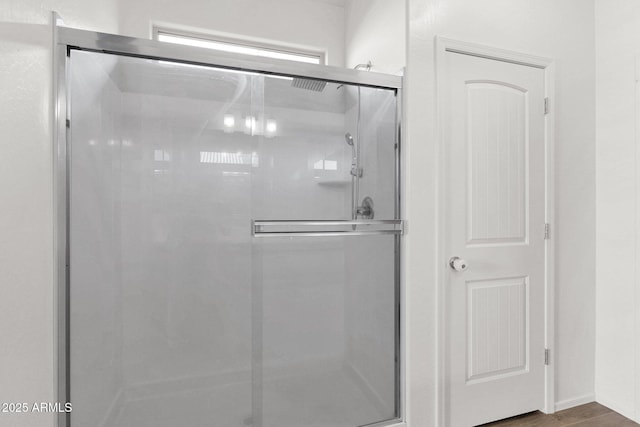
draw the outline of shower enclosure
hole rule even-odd
[[[72,402],[73,412],[60,415],[60,426],[90,427],[351,427],[394,424],[401,421],[399,246],[402,230],[399,208],[399,77],[274,60],[256,60],[194,48],[69,29],[59,28],[57,180],[59,277],[59,400]]]

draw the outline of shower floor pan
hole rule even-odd
[[[114,406],[114,410],[101,427],[248,427],[252,426],[261,427],[354,427],[388,419],[389,410],[382,410],[378,397],[360,381],[348,367],[326,371],[264,380],[262,401],[253,406],[262,410],[262,423],[254,422],[251,411],[248,407],[251,400],[252,390],[250,381],[188,390],[179,390],[141,398],[123,399]]]

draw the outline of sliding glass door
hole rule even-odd
[[[399,243],[396,91],[71,49],[69,58],[68,207],[70,276],[68,286],[68,390],[73,407],[70,426],[139,427],[163,426],[354,427],[389,421],[399,417],[398,312]]]
[[[353,212],[354,187],[359,181],[360,193],[356,207],[367,197],[374,199],[372,219],[394,220],[395,195],[395,94],[390,91],[336,84],[265,78],[264,114],[266,119],[278,122],[277,131],[260,139],[258,151],[262,161],[253,179],[255,296],[259,302],[256,328],[260,328],[256,351],[260,352],[259,396],[263,427],[355,427],[395,418],[396,368],[395,229],[395,224],[374,223]],[[362,102],[374,97],[379,108],[360,112]],[[380,181],[379,194],[366,183]],[[373,116],[365,122],[362,117],[367,113]]]

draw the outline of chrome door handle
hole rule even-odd
[[[402,235],[404,223],[402,220],[326,220],[253,220],[251,229],[253,237],[272,237],[295,236],[305,237],[322,236],[339,236],[380,235],[385,234]]]
[[[449,264],[450,268],[455,271],[458,272],[462,272],[468,269],[468,263],[463,259],[459,257],[455,256],[451,258],[450,257]]]

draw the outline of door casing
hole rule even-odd
[[[545,405],[541,410],[545,413],[555,413],[555,259],[555,238],[556,224],[555,220],[554,131],[555,115],[554,100],[555,62],[551,59],[438,36],[435,38],[436,98],[436,133],[439,164],[437,192],[437,217],[437,230],[444,230],[446,214],[445,209],[445,198],[448,188],[445,165],[443,128],[445,128],[444,97],[447,71],[445,58],[446,52],[451,52],[538,68],[544,70],[545,82],[545,98],[549,99],[550,108],[545,117],[544,142],[545,150],[545,222],[550,225],[550,237],[545,242],[545,335],[545,348],[549,350],[551,355],[549,364],[545,366]],[[445,273],[447,266],[443,234],[438,234],[436,258],[437,340],[436,364],[437,368],[437,387],[436,420],[438,426],[446,426],[446,404],[445,400],[446,372],[446,345],[445,341],[447,324],[445,310],[447,281]]]

